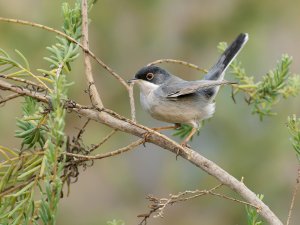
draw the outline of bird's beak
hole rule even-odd
[[[133,78],[129,80],[126,82],[129,84],[131,84],[138,80],[139,79]]]

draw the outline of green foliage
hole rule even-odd
[[[300,76],[295,74],[290,74],[290,67],[292,62],[292,58],[287,55],[283,55],[280,60],[277,64],[276,68],[270,71],[265,75],[263,76],[261,81],[254,83],[254,76],[248,76],[244,69],[239,61],[235,60],[230,66],[232,73],[239,84],[235,86],[235,89],[233,93],[233,97],[240,92],[244,92],[246,95],[248,104],[252,106],[252,113],[258,115],[261,120],[266,116],[277,115],[272,110],[273,106],[277,104],[282,98],[295,97],[300,91]],[[224,42],[219,44],[218,48],[223,51],[224,51],[227,45]]]
[[[63,182],[63,171],[65,164],[65,155],[64,155],[66,140],[66,136],[64,132],[65,124],[65,116],[66,112],[63,100],[67,100],[67,89],[69,85],[66,80],[66,74],[71,70],[70,63],[76,59],[79,55],[78,46],[64,38],[57,37],[58,41],[55,45],[47,48],[50,51],[51,55],[47,60],[51,63],[50,70],[38,70],[44,74],[41,76],[34,75],[30,70],[29,64],[26,58],[18,51],[16,51],[23,62],[22,64],[12,58],[4,51],[0,49],[0,65],[1,72],[10,77],[31,76],[47,89],[49,94],[51,103],[46,106],[30,97],[25,97],[25,101],[22,108],[23,117],[16,120],[19,130],[16,131],[15,136],[22,139],[21,148],[27,147],[21,154],[17,151],[0,146],[0,154],[4,155],[6,160],[0,163],[0,174],[1,178],[0,187],[0,224],[40,224],[40,222],[46,225],[56,224],[56,214],[62,190]],[[78,1],[73,9],[65,2],[62,7],[64,19],[63,31],[79,42],[81,34],[81,16],[80,1]],[[50,85],[48,86],[42,81],[47,81]]]
[[[15,51],[19,57],[22,61],[22,63],[18,62],[18,60],[14,59],[6,52],[2,49],[0,47],[0,74],[5,74],[6,76],[11,78],[16,77],[30,77],[32,78],[41,84],[45,89],[49,90],[47,86],[44,82],[44,81],[49,82],[51,82],[47,77],[41,76],[36,75],[31,71],[28,60],[26,58],[20,51],[16,50]]]
[[[74,61],[79,55],[78,51],[79,47],[66,39],[61,37],[57,37],[58,43],[46,48],[53,54],[48,58],[44,58],[51,63],[50,68],[53,70],[50,77],[53,85],[52,88],[53,91],[50,95],[52,111],[49,114],[48,125],[49,129],[47,134],[48,138],[46,145],[44,158],[45,166],[45,182],[44,180],[45,187],[41,197],[42,199],[39,211],[39,215],[42,221],[45,225],[56,224],[56,214],[58,207],[58,203],[60,199],[62,190],[63,183],[62,178],[65,160],[65,156],[63,153],[66,148],[66,136],[64,132],[66,111],[62,101],[67,99],[67,88],[69,85],[66,80],[66,73],[71,72],[70,62]],[[62,9],[64,18],[64,23],[63,28],[64,32],[73,38],[79,40],[81,33],[81,9],[78,1],[72,9],[67,3],[63,3]],[[55,71],[55,75],[53,77],[53,71]]]
[[[247,224],[250,225],[261,225],[264,223],[261,221],[259,221],[259,215],[257,211],[258,210],[254,208],[249,206],[246,206],[247,220]],[[262,195],[258,195],[259,199],[262,200],[264,196]]]
[[[42,155],[24,153],[21,155],[17,154],[14,150],[0,146],[1,153],[5,155],[6,161],[1,162],[0,167],[0,175],[1,179],[0,186],[0,224],[30,224],[37,215],[35,209],[39,206],[39,201],[34,200],[34,192],[35,188],[38,183],[38,176],[41,169]]]
[[[184,124],[180,124],[182,125],[178,128],[176,130],[173,134],[173,136],[177,136],[183,139],[184,138],[192,131],[192,126]],[[201,124],[198,131],[197,130],[197,135],[201,134],[200,133],[200,128],[203,126],[204,122],[205,121],[201,121]],[[191,139],[192,141],[193,136]]]
[[[290,67],[292,62],[292,58],[287,55],[283,55],[279,62],[277,64],[276,68],[270,71],[265,75],[263,76],[261,81],[255,82],[253,76],[248,76],[245,69],[242,67],[242,63],[237,60],[233,61],[230,66],[231,72],[238,83],[238,85],[233,85],[234,89],[233,94],[233,99],[238,93],[243,92],[247,96],[246,100],[248,104],[252,106],[252,113],[258,115],[261,121],[266,116],[276,115],[277,114],[271,110],[281,99],[285,99],[289,97],[294,97],[298,95],[300,91],[300,76],[296,74],[290,74]],[[186,137],[191,131],[192,127],[188,125],[183,125],[172,135],[182,138]],[[217,48],[223,51],[227,48],[227,44],[224,42],[220,42]]]
[[[50,47],[47,47],[47,50],[51,53],[50,57],[44,57],[44,59],[51,63],[50,68],[53,69],[58,68],[62,66],[63,71],[67,73],[70,72],[71,68],[70,63],[74,61],[79,55],[78,51],[80,47],[76,44],[71,42],[67,39],[62,37],[56,37],[58,42]],[[81,23],[82,25],[80,3],[79,1],[75,4],[74,8],[70,8],[69,3],[62,3],[62,10],[64,21],[62,28],[65,33],[77,41],[79,41],[81,36]],[[42,72],[46,72],[43,69]]]
[[[288,117],[287,126],[292,137],[291,138],[292,144],[297,156],[297,157],[300,162],[300,118],[297,118],[296,115],[293,115]]]
[[[34,99],[30,97],[25,97],[25,101],[23,104],[23,111],[24,115],[22,119],[18,119],[17,122],[17,126],[22,130],[17,130],[15,136],[23,139],[21,148],[22,150],[25,145],[28,149],[33,147],[37,145],[38,143],[42,149],[44,145],[46,140],[45,134],[46,132],[46,127],[44,123],[47,115],[42,113],[43,111],[39,103]]]

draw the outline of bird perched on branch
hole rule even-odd
[[[248,39],[248,34],[242,32],[221,55],[216,63],[207,73],[202,80],[188,81],[182,79],[157,66],[153,65],[141,68],[129,82],[134,82],[140,87],[140,99],[142,107],[155,119],[166,122],[176,124],[172,126],[157,128],[154,130],[159,130],[175,128],[179,127],[182,124],[187,124],[193,126],[191,131],[181,144],[183,146],[187,146],[187,143],[199,128],[201,121],[212,117],[215,111],[215,104],[214,100],[218,92],[221,85],[229,84],[233,83],[225,80],[224,79],[225,71],[240,51]]]

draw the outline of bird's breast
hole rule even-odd
[[[163,97],[158,94],[154,92],[150,92],[147,94],[141,92],[140,96],[141,104],[145,111],[146,111],[154,118],[161,121],[172,123],[178,123],[189,124],[196,127],[201,120],[206,119],[212,116],[215,110],[215,103],[206,103],[202,101],[196,97],[190,98],[179,98],[171,100],[167,98]]]

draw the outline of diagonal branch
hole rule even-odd
[[[238,180],[216,164],[192,149],[184,148],[176,142],[161,134],[151,129],[126,118],[114,112],[114,111],[103,108],[99,109],[94,109],[82,106],[73,102],[65,105],[75,112],[85,117],[106,125],[114,129],[117,129],[123,132],[145,139],[145,141],[150,142],[162,148],[170,151],[177,155],[177,154],[188,161],[206,172],[217,179],[223,184],[227,186],[237,193],[249,203],[256,206],[260,209],[258,212],[269,224],[276,225],[282,225],[282,223],[279,219],[264,202],[259,199],[256,194],[251,191],[244,183]],[[0,80],[0,89],[8,90],[13,92],[30,96],[47,103],[50,101],[48,97],[38,93],[33,93],[26,89],[19,88]],[[100,110],[103,113],[99,113]]]
[[[118,155],[124,153],[133,149],[143,143],[144,143],[144,139],[140,139],[126,146],[110,152],[106,153],[102,153],[95,155],[84,155],[67,152],[65,152],[65,155],[74,157],[78,159],[78,160],[74,162],[80,162],[92,160],[101,159]]]
[[[73,38],[69,36],[63,32],[60,31],[44,25],[28,21],[23,20],[6,18],[0,17],[0,21],[5,22],[14,23],[23,25],[30,26],[42,29],[47,31],[52,32],[67,39],[72,42],[76,44],[81,48],[88,54],[99,64],[106,70],[122,84],[126,89],[127,91],[129,88],[129,86],[126,81],[111,68],[107,65],[93,53],[93,52],[86,48],[80,43]]]
[[[8,101],[9,101],[18,97],[22,96],[22,94],[21,94],[16,93],[12,94],[4,98],[3,99],[0,95],[0,105],[7,102]]]

